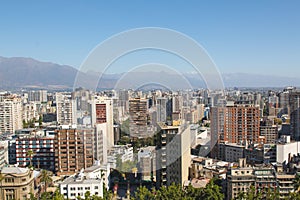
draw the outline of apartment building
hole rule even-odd
[[[260,114],[259,107],[252,105],[246,105],[242,104],[240,105],[236,104],[228,105],[227,106],[213,107],[211,109],[211,144],[212,148],[215,147],[212,153],[213,157],[217,157],[218,153],[218,144],[227,142],[232,143],[244,144],[249,143],[259,143],[260,141],[259,132],[260,134]]]
[[[184,181],[188,180],[189,171],[189,167],[191,163],[190,146],[190,128],[187,124],[180,126],[168,126],[164,124],[160,124],[161,130],[158,135],[158,141],[156,159],[156,167],[157,171],[156,176],[157,184],[157,188],[160,188],[162,186],[168,186],[174,183],[182,185],[184,184]]]
[[[32,166],[39,169],[45,169],[50,171],[54,171],[55,169],[55,158],[54,137],[49,136],[45,137],[41,136],[35,136],[31,135],[33,136],[20,137],[16,139],[16,162],[20,167],[24,167],[29,166],[31,161]],[[28,150],[32,150],[32,155],[28,155]]]
[[[13,133],[17,130],[22,128],[23,127],[22,120],[22,103],[21,98],[18,97],[13,95],[8,95],[10,96],[5,96],[1,98],[0,99],[0,133]]]
[[[54,148],[55,146],[55,171],[57,175],[70,175],[78,172],[82,169],[92,166],[94,161],[94,129],[81,128],[71,127],[61,127],[60,129],[56,130]]]

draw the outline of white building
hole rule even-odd
[[[0,141],[0,169],[5,166],[5,165],[9,163],[8,152],[8,141]]]
[[[133,147],[132,147],[128,145],[116,145],[112,147],[112,148],[109,152],[109,154],[107,158],[109,163],[110,167],[116,169],[117,167],[117,158],[119,155],[122,163],[128,161],[134,161],[133,151]]]
[[[64,195],[64,198],[71,199],[69,200],[77,199],[79,196],[84,199],[85,198],[84,196],[86,192],[90,192],[91,196],[95,195],[103,198],[103,180],[98,178],[91,178],[87,176],[82,172],[75,176],[71,176],[66,179],[61,183],[59,184],[60,192],[60,193]]]
[[[23,124],[22,123],[22,103],[21,98],[11,95],[0,99],[0,133],[14,133],[16,129],[17,130],[22,128]]]
[[[107,128],[107,123],[103,123],[101,124],[96,124],[95,127],[95,149],[94,154],[95,160],[99,161],[102,163],[106,164],[107,162],[108,145]]]
[[[299,153],[300,153],[300,143],[299,141],[295,142],[291,142],[290,140],[290,136],[285,136],[283,139],[283,143],[281,143],[277,144],[276,151],[277,153],[276,160],[278,163],[282,163],[286,162],[286,164],[289,160],[289,157],[293,157],[291,156],[296,155]]]
[[[36,102],[30,102],[28,103],[23,105],[23,120],[25,120],[27,122],[31,120],[36,119],[36,120],[39,119],[39,115],[38,113],[37,106]]]
[[[61,125],[71,125],[76,124],[75,111],[75,101],[72,99],[71,94],[63,93],[56,93],[56,104],[57,122]]]
[[[92,126],[96,125],[101,124],[101,130],[106,131],[106,135],[107,149],[109,150],[114,144],[113,120],[113,103],[111,98],[99,96],[95,96],[91,101],[91,112]]]
[[[102,164],[101,166],[99,162],[96,162],[95,165],[92,166],[84,170],[84,173],[87,179],[102,179],[103,182],[105,187],[108,191],[109,188],[110,174],[110,165],[108,164]]]
[[[39,90],[37,91],[29,91],[28,96],[28,101],[33,102],[37,102],[41,103],[42,102],[47,102],[47,91],[45,90]]]

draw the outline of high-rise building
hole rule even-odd
[[[70,175],[78,172],[82,169],[92,166],[94,161],[94,129],[86,129],[66,128],[63,127],[55,131],[55,170],[57,175]]]
[[[157,98],[156,102],[157,114],[157,122],[166,122],[167,118],[167,99],[165,98]]]
[[[211,147],[215,147],[216,144],[223,143],[229,142],[230,143],[237,143],[241,144],[252,143],[259,143],[260,139],[259,137],[260,127],[260,112],[258,107],[251,105],[231,105],[233,106],[211,107]],[[213,152],[212,151],[213,156],[217,156],[217,148],[215,148]]]
[[[54,171],[55,169],[55,159],[54,142],[54,138],[52,137],[40,137],[30,136],[26,137],[16,138],[16,161],[19,167],[25,167],[29,166],[31,161],[32,166],[39,169],[45,169],[50,171]],[[31,150],[33,154],[32,155],[28,155],[28,150]]]
[[[148,103],[147,99],[144,99],[137,98],[133,99],[130,99],[129,102],[129,110],[130,120],[129,127],[130,135],[133,136],[137,137],[141,136],[147,132],[148,117],[147,116]]]
[[[75,101],[72,99],[71,94],[61,93],[56,93],[56,104],[57,122],[61,125],[71,125],[76,124],[75,110]]]
[[[97,124],[95,125],[95,129],[94,152],[94,156],[95,160],[100,161],[100,162],[105,164],[107,163],[108,149],[108,143],[107,128],[107,124],[105,123],[101,123],[103,124]]]
[[[291,92],[289,97],[290,113],[290,121],[291,133],[292,139],[297,140],[295,141],[300,141],[300,91],[293,91],[295,92]]]
[[[181,109],[183,104],[182,96],[173,96],[172,99],[172,108],[173,112],[180,112]]]
[[[91,102],[92,109],[92,125],[98,129],[97,134],[101,129],[103,133],[103,140],[104,138],[107,145],[106,145],[108,150],[114,145],[114,141],[113,120],[113,102],[111,98],[105,97],[96,96]],[[101,126],[97,125],[101,124]]]
[[[17,130],[22,128],[23,127],[22,120],[22,103],[21,98],[11,95],[12,96],[7,96],[3,98],[1,98],[0,105],[0,133],[14,133],[16,129]]]
[[[157,171],[156,174],[156,178],[157,188],[160,188],[162,186],[168,186],[173,183],[183,185],[184,181],[188,180],[189,167],[191,163],[190,146],[190,129],[188,125],[176,126],[167,126],[163,124],[160,124],[161,130],[158,135],[158,139],[156,159],[156,167]]]
[[[28,101],[35,102],[39,102],[39,103],[43,102],[47,102],[47,91],[45,90],[39,90],[37,91],[29,91],[28,96]]]

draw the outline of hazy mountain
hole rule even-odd
[[[72,67],[64,65],[59,65],[54,63],[46,62],[42,62],[29,58],[16,57],[8,58],[0,57],[0,86],[5,88],[24,87],[68,87],[72,86],[75,77],[78,71]]]
[[[0,88],[35,88],[62,89],[72,89],[78,72],[78,70],[70,66],[57,64],[49,62],[41,62],[30,58],[14,57],[10,58],[0,57]],[[87,88],[92,88],[98,85],[98,88],[146,88],[157,87],[175,89],[180,89],[192,86],[194,88],[205,87],[205,83],[199,75],[190,73],[182,74],[170,74],[167,72],[137,72],[114,74],[102,74],[90,71],[88,72],[79,74],[80,80],[76,86],[83,86]],[[224,74],[222,75],[224,83],[226,87],[282,87],[291,85],[296,86],[300,85],[300,78],[281,77],[277,77],[265,75],[261,75],[237,73],[233,73],[231,74]]]

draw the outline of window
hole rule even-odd
[[[12,178],[6,178],[5,181],[7,183],[13,183],[14,181],[14,179]]]
[[[95,186],[94,189],[98,189],[98,186]]]

